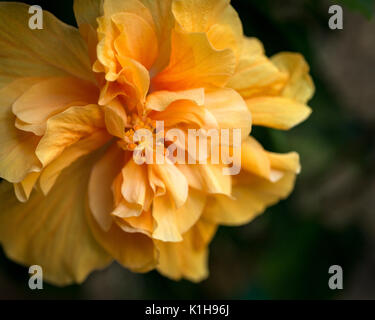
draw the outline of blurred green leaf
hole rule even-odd
[[[374,7],[375,9],[374,0],[341,0],[338,2],[340,2],[347,7],[352,10],[358,11],[368,18],[369,19],[371,19],[374,13]]]

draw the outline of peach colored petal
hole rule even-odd
[[[152,234],[154,229],[154,220],[151,211],[144,211],[140,216],[136,217],[130,217],[122,219],[117,219],[116,221],[117,223],[124,231],[132,233],[142,233],[150,237],[151,237]]]
[[[261,97],[245,100],[253,118],[253,124],[263,126],[274,128],[282,130],[287,130],[299,124],[308,118],[312,111],[309,107],[294,100],[282,97]]]
[[[86,24],[91,25],[95,30],[97,27],[97,23],[96,19],[103,15],[103,4],[104,0],[74,0],[74,4],[73,7],[76,19],[79,26]]]
[[[15,81],[11,84],[0,89],[0,171],[0,177],[11,182],[21,182],[31,172],[41,170],[41,164],[35,154],[35,150],[39,142],[40,138],[31,133],[21,131],[15,127],[15,117],[11,110],[11,106],[24,91],[40,80],[39,78],[23,78]]]
[[[125,166],[122,171],[122,175],[123,181],[121,188],[121,193],[125,200],[130,204],[135,205],[139,212],[148,211],[151,204],[151,190],[148,183],[147,169],[145,165],[139,165],[135,163],[133,159],[130,159]]]
[[[149,165],[154,174],[162,181],[164,186],[167,191],[171,196],[176,207],[179,208],[183,206],[186,201],[188,197],[188,186],[187,181],[184,175],[180,172],[176,166],[168,162],[162,164],[155,164]]]
[[[219,195],[214,197],[209,198],[203,217],[208,220],[220,224],[234,226],[242,225],[248,223],[264,211],[267,207],[275,204],[282,199],[286,198],[290,194],[293,189],[295,180],[295,174],[290,172],[286,172],[281,179],[276,182],[272,182],[250,174],[242,173],[240,175],[241,183],[233,186],[233,199],[228,197]]]
[[[46,125],[46,123],[40,123],[30,124],[23,121],[17,118],[16,117],[14,125],[18,130],[29,132],[35,134],[33,135],[41,136],[45,133]]]
[[[149,114],[150,118],[156,120],[163,121],[165,128],[175,128],[182,124],[188,124],[190,129],[195,127],[207,129],[218,128],[218,124],[216,120],[214,115],[210,113],[208,109],[203,106],[199,106],[195,103],[191,101],[187,100],[178,100],[173,103],[165,110],[161,112],[153,112]]]
[[[88,222],[95,238],[102,247],[105,248],[108,253],[121,264],[125,267],[135,272],[146,272],[151,270],[156,266],[158,257],[153,241],[146,235],[139,233],[132,233],[126,232],[120,228],[117,224],[113,223],[108,231],[108,232],[103,231],[93,218],[92,214],[88,211]]]
[[[171,198],[168,195],[154,198],[152,214],[156,224],[152,237],[161,241],[176,242],[182,241],[182,235],[190,229],[199,219],[203,211],[206,199],[205,194],[190,188],[188,197],[184,205],[176,210]]]
[[[150,11],[141,1],[137,0],[128,0],[124,1],[112,0],[105,0],[103,8],[105,17],[109,19],[115,14],[124,12],[127,13],[131,13],[136,15],[140,17],[146,21],[149,25],[153,26],[154,22]]]
[[[21,3],[16,3],[0,2],[0,46],[2,49],[2,58],[0,61],[0,87],[20,77],[28,77],[65,76],[75,77],[89,81],[94,83],[95,80],[91,71],[90,61],[87,52],[87,48],[77,29],[67,25],[57,19],[47,11],[43,12],[43,18],[44,29],[35,31],[29,28],[28,24],[29,12],[29,5]]]
[[[228,175],[223,175],[222,170],[222,166],[218,165],[213,165],[209,163],[203,165],[199,164],[191,165],[182,164],[177,166],[179,170],[183,173],[187,180],[189,185],[190,186],[201,191],[202,192],[212,194],[224,194],[230,196],[232,187],[231,182],[231,177]]]
[[[173,1],[173,13],[177,21],[184,30],[188,32],[207,32],[210,43],[217,49],[231,49],[237,56],[240,51],[243,36],[242,25],[237,13],[230,4],[230,0],[188,0],[180,1]]]
[[[265,55],[263,46],[259,40],[255,38],[244,38],[242,52],[234,74],[228,82],[227,86],[234,89],[240,93],[244,98],[248,98],[261,95],[274,95],[279,93],[287,80],[287,74],[278,69]]]
[[[61,113],[51,118],[47,122],[47,126],[46,133],[40,141],[36,150],[36,154],[39,160],[42,162],[43,166],[47,166],[69,146],[77,142],[81,139],[90,135],[104,127],[104,116],[102,111],[98,105],[88,105],[83,107],[72,107]]]
[[[49,78],[34,85],[22,94],[13,105],[12,110],[19,120],[29,124],[43,124],[52,116],[66,109],[72,105],[86,105],[92,103],[96,103],[98,98],[98,90],[93,84],[74,78],[61,77],[59,78]]]
[[[118,82],[123,85],[127,84],[133,87],[133,89],[136,93],[136,98],[143,103],[146,99],[146,96],[149,90],[150,82],[150,76],[146,68],[141,64],[135,60],[123,55],[119,54],[117,58],[122,68]],[[125,91],[129,95],[131,95],[131,90],[129,94]]]
[[[119,99],[115,99],[104,107],[105,119],[106,127],[109,133],[116,137],[123,139],[125,134],[127,121],[127,116],[122,104]]]
[[[93,167],[90,177],[88,188],[88,196],[89,204],[93,217],[98,225],[103,231],[107,232],[110,230],[112,223],[111,213],[114,208],[114,200],[112,186],[116,176],[120,173],[123,163],[123,151],[116,146],[116,144],[112,144],[105,153]]]
[[[167,66],[169,61],[171,48],[171,42],[170,40],[172,28],[175,26],[175,20],[172,13],[171,6],[172,0],[155,1],[153,0],[140,0],[144,6],[148,9],[152,16],[154,24],[154,28],[157,35],[158,40],[159,54],[150,72],[151,76],[156,74]]]
[[[205,100],[205,93],[203,88],[199,88],[195,89],[182,91],[157,91],[152,93],[147,96],[146,105],[146,109],[157,111],[163,111],[174,102],[182,100],[186,100],[194,102],[199,106],[203,105]]]
[[[119,30],[120,34],[114,41],[114,46],[118,54],[122,56],[126,56],[139,62],[146,68],[150,69],[155,61],[158,53],[158,48],[157,37],[153,28],[149,23],[139,16],[135,14],[124,12],[113,14],[111,18],[113,22]]]
[[[294,173],[299,174],[301,170],[300,159],[298,153],[294,152],[287,153],[285,154],[281,154],[269,152],[267,152],[267,155],[270,160],[272,168],[283,171],[289,171]]]
[[[95,132],[87,137],[83,138],[66,149],[42,171],[39,180],[39,184],[40,188],[44,194],[48,194],[51,189],[55,183],[62,170],[68,167],[75,161],[81,157],[90,153],[98,149],[108,142],[111,138],[105,130],[101,130]]]
[[[199,221],[190,231],[185,234],[182,242],[174,243],[158,241],[157,240],[156,245],[160,253],[159,263],[157,267],[158,271],[165,276],[175,280],[180,280],[182,277],[194,282],[198,282],[203,280],[208,277],[208,251],[207,246],[216,231],[216,225],[212,223]]]
[[[233,74],[235,66],[235,58],[233,53],[230,49],[222,50],[218,50],[213,48],[208,39],[206,34],[202,33],[185,33],[174,30],[172,33],[172,42],[171,55],[169,64],[166,68],[153,78],[152,83],[153,90],[173,90],[171,91],[186,90],[196,88],[217,86],[221,87],[225,85],[230,76]]]
[[[14,186],[15,195],[20,202],[26,202],[29,198],[34,187],[40,175],[40,172],[31,172],[19,183],[15,183]]]
[[[87,223],[85,215],[85,196],[90,170],[95,157],[86,157],[81,159],[64,171],[47,197],[35,190],[27,203],[20,203],[13,194],[13,188],[6,182],[0,183],[0,241],[8,257],[17,262],[27,266],[34,265],[39,265],[43,267],[43,274],[44,280],[56,285],[66,285],[83,282],[89,273],[96,269],[107,266],[111,259],[97,243],[93,237]]]
[[[287,53],[283,52],[276,55],[271,58],[272,63],[280,70],[288,75],[288,80],[282,91],[282,96],[293,99],[303,104],[307,103],[312,97],[315,91],[314,84],[311,77],[309,73],[309,67],[306,61],[302,55],[295,53]]]
[[[241,149],[241,162],[243,170],[245,170],[257,175],[260,177],[267,179],[271,179],[271,163],[265,151],[261,145],[252,137],[248,137],[243,143]]]
[[[245,139],[249,134],[251,130],[252,116],[247,107],[245,102],[237,92],[231,89],[221,89],[219,90],[214,90],[207,93],[205,97],[205,106],[216,119],[220,128],[223,129],[241,129],[242,135],[242,139]]]

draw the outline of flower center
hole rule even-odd
[[[127,127],[126,125],[124,140],[120,141],[119,142],[120,147],[124,149],[124,150],[133,151],[141,144],[145,142],[143,138],[141,141],[134,141],[134,135],[136,131],[143,129],[150,131],[154,136],[156,129],[156,121],[146,116],[140,117],[138,114],[134,113],[127,118]]]

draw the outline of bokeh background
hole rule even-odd
[[[375,37],[374,0],[233,0],[232,4],[240,14],[246,35],[258,37],[263,43],[269,56],[281,51],[294,51],[303,53],[311,67],[311,73],[316,85],[316,94],[310,104],[314,113],[305,123],[286,133],[270,129],[255,128],[253,134],[270,150],[278,152],[299,151],[303,167],[294,192],[290,198],[271,208],[249,225],[238,228],[221,227],[211,245],[210,266],[211,274],[209,279],[199,284],[171,281],[154,272],[144,275],[134,274],[115,264],[104,271],[92,273],[83,285],[59,288],[45,284],[43,290],[31,291],[28,287],[28,269],[9,261],[0,248],[0,298],[5,299],[265,299],[375,299]],[[38,4],[69,24],[75,25],[71,0],[58,1],[23,1],[32,4]],[[342,4],[344,9],[344,30],[330,30],[328,26],[328,7],[333,4]],[[328,267],[336,263],[344,270],[344,289],[333,291],[328,288]]]

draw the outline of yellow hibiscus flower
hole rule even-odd
[[[155,269],[169,278],[200,281],[208,276],[207,261],[209,243],[219,225],[240,225],[249,222],[271,205],[291,194],[300,167],[298,153],[279,154],[267,152],[250,134],[252,124],[286,130],[305,120],[311,112],[306,103],[312,97],[314,89],[307,64],[300,54],[282,53],[268,59],[258,39],[244,37],[240,19],[228,0],[75,0],[74,8],[79,30],[64,24],[48,12],[44,12],[44,30],[28,29],[28,6],[20,3],[0,3],[0,177],[6,180],[0,183],[0,242],[9,258],[21,264],[42,266],[46,280],[58,286],[82,282],[92,270],[106,267],[113,259],[134,272],[145,272]],[[186,130],[194,128],[241,129],[241,172],[235,176],[225,175],[221,169],[225,165],[203,164],[136,164],[134,154],[141,144],[135,140],[134,133],[141,128],[155,130],[155,121],[164,121],[166,127]]]

